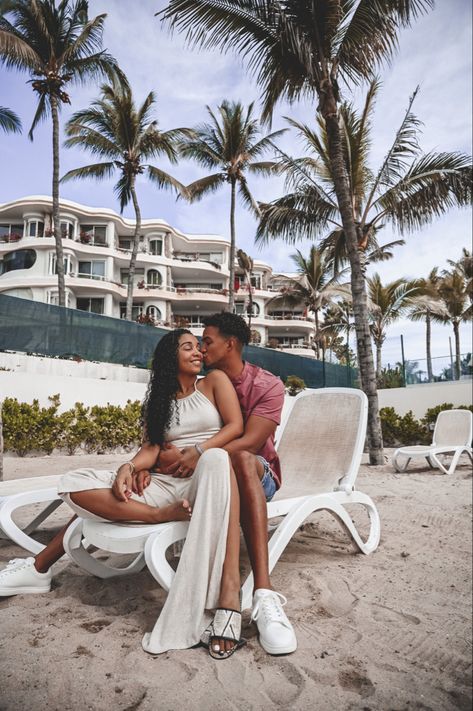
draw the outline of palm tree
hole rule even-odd
[[[211,121],[195,127],[195,137],[183,141],[180,148],[182,156],[192,159],[209,170],[217,171],[198,180],[187,186],[190,201],[200,200],[203,196],[217,190],[227,182],[230,186],[231,201],[230,211],[229,300],[229,310],[234,311],[234,288],[236,236],[235,225],[236,191],[238,186],[239,194],[244,203],[258,215],[260,210],[247,185],[246,171],[256,174],[267,175],[274,169],[274,163],[269,161],[256,161],[271,145],[272,140],[282,134],[284,130],[274,132],[263,138],[259,138],[260,132],[258,121],[253,117],[253,102],[245,109],[241,103],[224,101],[218,108],[218,117],[206,106]]]
[[[380,63],[390,59],[397,48],[399,29],[410,25],[415,18],[433,5],[433,0],[341,0],[337,2],[330,0],[288,0],[276,3],[272,0],[171,0],[161,14],[163,22],[186,33],[188,42],[192,45],[235,51],[247,59],[249,68],[262,88],[263,118],[269,119],[278,100],[284,97],[292,103],[300,98],[312,97],[318,101],[317,108],[323,118],[327,134],[328,154],[336,201],[341,219],[351,268],[351,281],[361,382],[369,401],[368,436],[371,464],[383,464],[382,436],[369,324],[366,285],[358,246],[361,226],[357,226],[349,177],[344,154],[339,111],[340,97],[339,82],[357,85],[366,80],[371,80]],[[404,191],[396,178],[397,154],[391,151],[377,182],[392,185],[393,203],[400,203],[399,210],[401,216],[406,193],[416,192],[420,195],[440,193],[450,182],[448,173],[443,174],[434,191],[424,188],[422,178]],[[420,210],[417,214],[417,224],[423,224],[431,218],[432,212]],[[332,217],[332,207],[326,219]]]
[[[328,332],[337,336],[344,336],[346,340],[343,357],[345,358],[348,365],[353,364],[350,358],[350,335],[354,332],[355,328],[353,317],[353,309],[350,300],[346,299],[341,300],[328,305],[324,311],[323,318],[323,325],[321,329],[322,333]],[[341,358],[341,354],[337,357]]]
[[[462,322],[466,322],[472,320],[472,309],[468,287],[468,283],[462,273],[458,269],[454,269],[450,272],[444,270],[438,289],[444,309],[444,314],[439,316],[443,323],[451,323],[453,328],[455,341],[455,378],[460,380],[461,368],[461,360],[460,337],[459,329]]]
[[[150,117],[155,98],[154,92],[150,92],[140,107],[136,108],[129,84],[116,81],[110,85],[102,85],[101,97],[93,102],[89,108],[74,113],[66,127],[68,138],[65,142],[66,147],[82,147],[94,155],[106,160],[69,171],[61,180],[90,178],[105,179],[118,170],[120,178],[113,189],[120,203],[121,212],[132,200],[135,213],[135,227],[132,252],[130,260],[126,305],[126,319],[131,320],[132,314],[134,275],[141,228],[141,213],[136,190],[136,177],[143,173],[160,188],[172,189],[181,194],[185,193],[185,187],[165,171],[146,162],[162,154],[172,163],[177,163],[177,141],[190,134],[189,130],[183,128],[160,132],[156,121]]]
[[[253,269],[254,263],[253,259],[245,252],[241,249],[237,249],[237,259],[239,267],[243,272],[248,287],[249,303],[247,311],[248,317],[248,325],[251,330],[251,321],[253,314],[253,293],[251,281],[251,274]]]
[[[383,285],[379,274],[375,273],[367,280],[368,286],[369,305],[371,325],[371,331],[376,350],[376,375],[379,384],[382,374],[382,346],[385,340],[387,327],[404,314],[412,302],[412,298],[419,293],[419,288],[416,282],[408,282],[403,278],[397,279]]]
[[[11,110],[5,107],[0,107],[0,128],[7,132],[21,133],[21,122],[18,116]]]
[[[429,383],[433,381],[433,375],[431,349],[431,328],[432,322],[442,322],[445,315],[445,309],[440,300],[440,295],[438,290],[440,282],[440,277],[436,266],[429,274],[427,278],[423,278],[416,280],[419,287],[419,294],[413,297],[411,306],[408,315],[409,319],[413,321],[425,321],[426,325],[426,354],[427,374]]]
[[[102,14],[89,21],[87,0],[61,0],[58,4],[53,0],[4,0],[0,6],[0,58],[7,67],[26,72],[31,76],[30,84],[39,97],[37,108],[29,133],[32,141],[35,127],[50,114],[52,121],[53,159],[52,192],[52,208],[56,255],[59,305],[65,306],[64,264],[59,206],[59,112],[62,104],[70,104],[70,98],[65,89],[70,82],[84,83],[88,80],[94,80],[99,76],[121,74],[113,57],[101,49],[103,28],[106,15]]]
[[[461,274],[465,280],[466,284],[466,289],[468,293],[471,305],[473,305],[473,255],[466,248],[462,248],[462,255],[459,260],[447,260],[450,266]]]
[[[290,257],[296,266],[298,274],[297,278],[289,277],[282,278],[283,286],[279,295],[270,300],[269,304],[273,306],[284,306],[292,308],[297,305],[304,304],[310,312],[314,313],[314,334],[313,339],[315,346],[316,356],[319,357],[319,350],[318,345],[321,334],[320,314],[323,307],[338,297],[348,296],[349,289],[347,285],[340,285],[338,282],[343,273],[334,275],[332,262],[324,251],[313,245],[307,258],[298,250]]]

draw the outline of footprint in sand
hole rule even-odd
[[[96,633],[100,632],[103,628],[107,627],[111,624],[111,620],[101,619],[97,619],[99,620],[90,621],[82,623],[80,627],[91,633]]]

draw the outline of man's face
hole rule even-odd
[[[226,359],[230,351],[230,347],[229,340],[221,335],[219,330],[215,327],[209,326],[204,329],[201,344],[201,352],[203,356],[205,368],[217,368],[222,366]]]

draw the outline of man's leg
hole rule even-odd
[[[286,598],[272,590],[269,574],[268,545],[268,525],[266,500],[261,481],[264,474],[264,465],[251,452],[237,452],[231,457],[237,480],[240,494],[240,519],[254,575],[254,591],[252,611],[252,619],[257,624],[260,643],[269,654],[287,654],[295,651],[298,646],[294,630],[282,608]]]
[[[269,573],[268,552],[268,525],[266,501],[261,484],[261,480],[264,470],[260,461],[250,452],[243,451],[236,453],[231,456],[240,494],[240,520],[254,576],[254,589],[271,589]]]

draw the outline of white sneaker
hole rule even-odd
[[[7,596],[19,594],[42,593],[49,592],[51,587],[52,574],[51,570],[45,573],[41,573],[36,570],[34,566],[34,558],[30,557],[25,559],[19,558],[13,559],[8,563],[6,568],[0,571],[0,596]]]
[[[262,647],[270,654],[287,654],[293,652],[297,649],[297,642],[294,630],[282,608],[286,604],[287,600],[283,595],[268,589],[257,589],[254,594],[253,599],[253,607],[251,619],[256,622],[259,633],[259,640]]]

